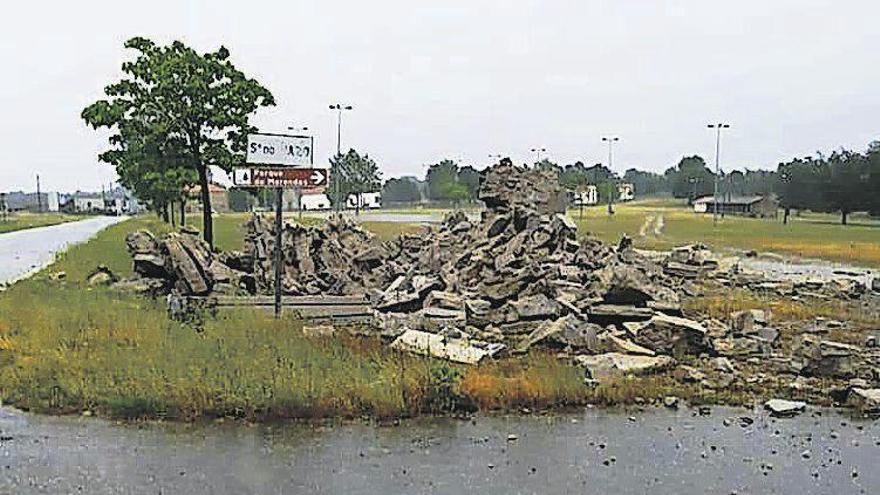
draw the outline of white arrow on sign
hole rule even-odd
[[[315,169],[313,173],[310,178],[312,183],[312,185],[316,186],[323,185],[326,179],[325,173],[320,169]]]

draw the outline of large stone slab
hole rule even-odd
[[[504,348],[499,346],[488,346],[484,348],[477,347],[461,340],[448,339],[442,335],[415,330],[407,330],[391,343],[391,348],[420,355],[429,356],[464,364],[474,365],[486,358],[498,353]]]
[[[596,355],[583,355],[575,356],[574,361],[577,365],[585,368],[589,378],[600,381],[615,377],[629,374],[636,375],[642,375],[660,372],[669,368],[675,363],[674,359],[668,356],[653,356],[631,355],[613,352]]]

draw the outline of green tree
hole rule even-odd
[[[866,163],[867,201],[867,207],[872,216],[880,216],[880,186],[880,141],[875,141],[869,144],[866,156]]]
[[[868,162],[865,156],[859,153],[846,150],[842,150],[833,153],[827,160],[827,173],[829,178],[825,192],[827,200],[827,205],[831,210],[840,212],[841,217],[841,224],[846,226],[849,213],[868,208]]]
[[[711,194],[714,192],[714,173],[706,166],[705,162],[701,157],[694,155],[695,156],[683,157],[676,166],[669,169],[664,173],[674,197],[679,198],[688,198],[691,202],[695,199],[700,196]]]
[[[438,163],[431,165],[426,174],[426,180],[428,187],[428,198],[435,201],[448,201],[453,199],[448,194],[456,189],[451,185],[457,183],[459,169],[457,164],[451,160],[445,159]]]
[[[363,193],[374,192],[381,190],[381,174],[376,163],[367,155],[360,156],[354,149],[350,149],[346,154],[334,156],[331,160],[330,179],[328,186],[331,203],[339,209],[343,208],[348,198],[353,194],[356,199],[356,214],[359,214]]]
[[[478,194],[481,178],[481,173],[471,166],[462,166],[458,173],[458,181],[466,187],[467,191],[467,196],[464,200],[471,202],[475,202],[478,198]]]
[[[634,168],[630,168],[625,173],[623,177],[624,181],[633,184],[634,189],[639,196],[648,196],[660,194],[669,191],[668,184],[664,176],[653,172],[638,170]]]
[[[124,46],[137,52],[136,59],[122,64],[123,79],[104,88],[107,99],[97,101],[83,110],[82,116],[87,123],[96,128],[107,127],[113,132],[109,141],[112,150],[125,154],[132,149],[131,142],[144,135],[158,143],[173,142],[182,154],[181,165],[195,170],[200,185],[205,240],[213,246],[213,229],[208,181],[208,165],[216,165],[226,170],[244,161],[247,135],[257,129],[249,125],[249,118],[258,108],[275,104],[273,96],[268,90],[236,68],[229,59],[229,52],[224,46],[213,52],[201,54],[179,41],[166,46],[160,46],[145,38],[137,37],[127,41]],[[119,161],[103,153],[100,158],[118,167]]]
[[[383,187],[382,192],[383,202],[394,203],[417,203],[421,198],[418,181],[415,177],[402,177],[400,178],[392,178],[386,181]]]

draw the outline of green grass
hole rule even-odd
[[[167,319],[163,302],[85,285],[85,276],[101,262],[123,277],[131,274],[130,260],[123,244],[126,233],[143,227],[159,234],[171,229],[153,217],[143,216],[107,228],[88,243],[74,246],[47,270],[0,293],[0,400],[16,406],[45,413],[78,413],[86,409],[108,417],[192,419],[207,417],[239,417],[254,420],[330,417],[394,417],[472,409],[538,409],[591,403],[615,404],[654,400],[670,393],[695,402],[745,403],[769,391],[765,388],[715,391],[679,384],[669,375],[622,379],[593,388],[582,386],[582,371],[557,360],[556,356],[539,352],[472,367],[458,366],[427,358],[395,353],[376,340],[339,335],[331,338],[306,338],[301,331],[303,323],[293,318],[277,320],[258,310],[227,311],[206,319],[200,331]],[[593,210],[585,220],[597,233],[613,240],[627,229],[637,235],[646,212],[662,211],[674,226],[676,210],[665,206],[621,205],[612,220]],[[217,245],[226,249],[241,247],[242,221],[248,216],[234,214],[217,216],[215,226]],[[723,295],[687,306],[688,311],[727,313],[734,308]],[[418,226],[367,221],[362,224],[385,239]],[[767,305],[780,314],[786,311],[794,317],[811,308],[742,299],[736,307]],[[46,274],[62,270],[68,274],[64,280],[51,280]],[[664,238],[650,242],[673,242]],[[197,217],[190,224],[200,227]],[[832,315],[834,308],[822,309]]]
[[[84,284],[86,274],[101,262],[123,277],[131,274],[130,261],[123,245],[126,234],[142,227],[161,235],[171,227],[150,216],[142,216],[107,228],[90,241],[73,247],[47,270],[0,293],[0,398],[7,404],[43,413],[77,413],[87,410],[113,418],[163,418],[189,420],[206,417],[239,417],[255,420],[331,417],[395,417],[471,409],[487,393],[487,389],[473,390],[462,385],[467,369],[432,359],[393,352],[377,340],[345,336],[315,339],[302,335],[302,322],[291,317],[277,320],[259,309],[222,312],[206,319],[201,332],[167,318],[163,302]],[[586,402],[591,395],[580,384],[581,371],[558,363],[553,355],[513,359],[510,364],[532,379],[528,394],[512,393],[493,402],[492,407],[548,407]],[[217,245],[235,245],[243,216],[230,215],[216,218]],[[384,229],[386,236],[408,227],[402,224],[366,223],[368,228]],[[63,270],[68,276],[56,281],[46,275]],[[488,369],[503,378],[512,368]]]
[[[870,266],[880,266],[880,221],[856,216],[848,226],[840,225],[834,215],[806,213],[800,216],[792,216],[788,225],[783,224],[780,219],[761,219],[727,215],[714,227],[711,214],[698,214],[669,200],[662,201],[637,202],[615,206],[615,215],[609,216],[605,207],[593,207],[586,209],[582,219],[578,210],[570,210],[568,214],[578,223],[581,233],[589,232],[607,242],[616,242],[624,232],[634,239],[636,246],[649,249],[667,249],[679,245],[701,242],[717,249],[731,249],[766,251],[809,258],[825,259]],[[653,231],[658,217],[663,217],[663,225],[659,235]],[[649,218],[653,219],[645,230],[641,229]]]
[[[4,233],[38,227],[53,225],[83,219],[87,217],[71,215],[62,213],[25,213],[10,213],[6,220],[0,219],[0,233]]]

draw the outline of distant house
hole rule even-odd
[[[635,196],[634,185],[631,183],[618,183],[618,201],[623,202],[634,200]]]
[[[105,204],[104,195],[100,193],[84,192],[75,192],[68,201],[67,206],[72,212],[81,213],[101,213],[105,211]]]
[[[323,193],[317,194],[303,194],[301,198],[302,209],[305,211],[328,210],[331,208],[331,204],[327,195]]]
[[[583,190],[572,192],[572,200],[571,204],[575,206],[583,206],[596,205],[599,199],[597,186],[591,184],[586,186]]]
[[[589,184],[583,189],[572,193],[571,198],[571,204],[574,206],[584,206],[595,205],[599,203],[599,191],[597,185]],[[630,183],[618,183],[617,188],[618,193],[615,201],[622,202],[630,201],[634,199],[634,186]]]
[[[59,196],[57,192],[27,193],[20,191],[12,191],[14,192],[3,193],[3,202],[7,211],[12,212],[19,212],[23,211],[34,212],[55,212],[59,211]]]
[[[758,195],[752,196],[741,196],[719,197],[717,208],[718,214],[730,214],[764,218],[775,217],[779,206],[777,200],[773,197],[769,195],[764,196]],[[707,213],[711,214],[715,212],[715,205],[714,196],[705,196],[694,200],[693,205],[694,211],[698,213]]]
[[[224,186],[213,182],[208,183],[208,190],[210,198],[212,211],[216,213],[225,213],[230,211],[228,192]],[[192,186],[187,192],[187,197],[193,200],[193,204],[200,205],[201,201],[201,185]],[[187,205],[187,211],[195,211],[195,209],[189,202]]]
[[[350,209],[376,209],[381,208],[382,205],[380,192],[367,192],[359,195],[355,194],[350,194],[348,198],[347,197],[346,207]]]
[[[117,187],[112,189],[104,195],[105,205],[104,209],[106,213],[113,215],[126,215],[142,213],[145,209],[129,191],[122,187]]]

